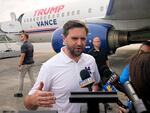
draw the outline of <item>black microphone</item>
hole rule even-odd
[[[103,73],[105,76],[109,76],[109,78],[106,83],[106,86],[108,84],[116,86],[114,87],[116,88],[120,91],[126,93],[123,86],[120,84],[119,79],[119,75],[118,75],[114,72],[113,72],[109,69],[105,69],[104,71],[103,69]]]
[[[96,80],[92,77],[90,75],[89,71],[86,69],[82,69],[84,70],[81,70],[80,74],[82,81],[79,82],[81,88],[88,87],[89,91],[92,91],[92,86],[95,81]]]
[[[118,82],[119,78],[119,77],[116,73],[112,72],[109,68],[107,68],[103,70],[103,75],[104,75],[108,78],[109,78],[106,83],[109,84],[114,85]]]
[[[143,113],[147,111],[145,106],[142,100],[142,99],[139,98],[134,89],[129,81],[126,81],[124,84],[125,92],[126,90],[127,95],[131,101],[132,101],[135,109],[137,113]]]
[[[104,68],[103,73],[103,75],[107,77],[109,79],[106,81],[106,85],[105,83],[104,87],[110,84],[111,85],[115,86],[115,88],[116,88],[122,92],[124,92],[125,94],[124,88],[119,82],[119,76],[114,72],[113,72],[108,68]],[[128,107],[125,105],[118,99],[117,104],[122,107],[126,109]]]
[[[92,77],[90,75],[89,71],[86,69],[82,69],[84,70],[81,70],[80,74],[82,81],[79,82],[81,88],[88,87],[89,91],[92,91],[92,86],[95,81],[96,80]],[[92,112],[96,113],[99,113],[99,104],[97,102],[93,103],[94,102],[88,102],[87,104],[88,110],[87,108],[87,113],[94,113]]]
[[[111,75],[110,79],[106,82],[108,83],[115,86],[115,87],[125,93],[133,103],[135,109],[137,113],[142,113],[146,112],[146,108],[144,104],[143,103],[142,99],[139,98],[132,86],[129,81],[126,81],[123,86],[123,88],[119,82],[119,76],[116,74],[107,69],[105,69],[104,72],[104,74],[108,76],[109,75]],[[123,104],[117,103],[119,104],[123,107],[125,108],[127,107],[123,106]]]
[[[122,86],[119,82],[119,76],[111,71],[109,70],[111,69],[106,68],[103,70],[103,74],[108,77],[110,77],[106,84],[110,84],[115,86],[115,87],[126,94],[133,103],[135,109],[137,113],[142,113],[146,112],[146,109],[143,103],[143,102],[137,95],[129,81],[123,81],[126,83],[122,83],[125,85]],[[118,104],[123,107],[126,108],[126,106],[125,106],[120,102],[122,101],[118,101]]]

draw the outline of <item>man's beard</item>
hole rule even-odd
[[[83,51],[83,47],[82,49],[81,47],[82,50],[78,50],[80,51],[76,50],[78,49],[67,47],[71,55],[77,57],[81,55]]]

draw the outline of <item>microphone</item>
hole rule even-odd
[[[120,79],[118,75],[114,73],[107,68],[103,71],[103,74],[110,77],[107,82],[105,86],[104,87],[108,85],[108,84],[113,85],[118,89],[126,94],[133,103],[135,109],[137,113],[143,113],[147,110],[146,109],[144,105],[142,100],[140,99],[139,98],[133,88],[129,81],[123,81],[125,82],[121,84],[125,84],[123,86],[119,83],[119,79]],[[118,101],[118,104],[123,107],[126,108],[128,107],[126,106],[125,106],[120,102],[122,101]]]
[[[114,86],[112,85],[116,84],[116,82],[118,79],[119,78],[118,75],[117,75],[111,71],[110,70],[109,68],[105,68],[103,71],[103,75],[108,79],[105,81],[106,83],[102,88],[103,91],[116,92],[116,90]]]
[[[117,89],[120,91],[125,93],[123,86],[120,84],[119,79],[119,75],[118,75],[114,72],[112,72],[109,68],[105,68],[107,69],[103,70],[103,75],[104,75],[108,77],[109,77],[106,82],[106,85],[109,84],[114,87],[115,85],[115,88],[112,88],[115,89],[116,88]]]
[[[142,99],[139,98],[134,89],[129,81],[127,81],[124,83],[124,87],[127,94],[129,98],[133,103],[135,109],[137,113],[143,113],[147,111],[145,106],[142,100]]]
[[[109,70],[111,69],[105,69],[103,72],[103,73],[105,76],[110,77],[107,82],[107,84],[109,84],[113,85],[117,83],[119,79],[119,76],[113,72]]]
[[[121,86],[121,84],[119,82],[119,77],[116,73],[115,75],[115,72],[113,72],[108,68],[104,68],[103,73],[103,75],[107,77],[108,79],[106,83],[103,87],[102,89],[105,91],[117,92],[116,89],[116,88],[123,92],[125,92],[123,86]],[[126,109],[127,108],[129,108],[125,105],[118,99],[117,104],[122,107]]]
[[[106,65],[102,65],[104,66],[101,66],[100,71],[101,69],[102,75],[105,77],[102,77],[106,79],[102,80],[105,82],[103,83],[108,83],[112,85],[116,83],[119,79],[119,77],[116,73],[112,72],[110,68]]]
[[[84,70],[81,70],[80,74],[82,81],[79,82],[81,88],[88,87],[89,91],[92,91],[92,86],[95,81],[96,80],[92,77],[90,75],[89,71],[86,69],[82,69]]]

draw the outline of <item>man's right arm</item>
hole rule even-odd
[[[55,98],[54,93],[50,91],[46,91],[42,90],[44,85],[43,81],[42,83],[41,81],[40,84],[38,88],[36,90],[32,95],[27,95],[24,100],[24,104],[27,109],[31,110],[35,110],[39,107],[52,107],[53,105],[54,103],[55,105],[56,97]]]

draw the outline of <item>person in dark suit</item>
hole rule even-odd
[[[101,48],[101,39],[100,38],[96,36],[97,37],[94,37],[92,41],[93,47],[92,49],[88,51],[88,55],[89,53],[91,55],[95,58],[99,73],[100,73],[101,81],[102,85],[104,85],[106,83],[107,79],[103,73],[103,71],[105,67],[109,67],[110,65],[108,59],[106,50],[103,48]],[[112,108],[107,102],[105,105],[108,110],[112,110]],[[98,110],[98,106],[97,104],[97,108]]]

